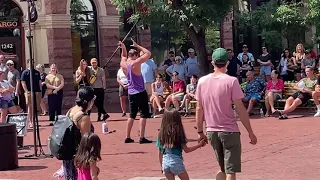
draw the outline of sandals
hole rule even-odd
[[[46,116],[47,114],[47,112],[43,112],[45,113],[40,114],[40,116]]]
[[[282,114],[280,110],[276,110],[276,111],[279,115],[279,120],[283,120],[288,119],[288,117]]]

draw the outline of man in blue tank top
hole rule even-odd
[[[122,50],[121,57],[121,61],[120,65],[126,73],[128,81],[128,90],[130,110],[130,116],[127,122],[127,127],[125,143],[130,143],[134,142],[130,135],[134,120],[136,117],[139,110],[140,112],[140,138],[139,143],[142,144],[147,143],[151,143],[152,141],[147,140],[145,137],[146,118],[150,118],[151,114],[149,113],[148,96],[144,86],[144,81],[143,77],[141,73],[141,64],[147,61],[151,57],[151,52],[145,48],[139,45],[132,39],[133,44],[131,46],[143,52],[143,55],[139,57],[136,49],[130,49],[128,53],[125,45],[121,42],[118,42]]]

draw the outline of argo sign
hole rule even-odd
[[[13,28],[18,26],[18,22],[13,21],[3,22],[0,21],[0,28]]]

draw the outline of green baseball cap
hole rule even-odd
[[[228,57],[226,49],[222,48],[218,48],[216,49],[215,49],[212,55],[212,61],[216,64],[225,64],[229,61],[229,57]]]

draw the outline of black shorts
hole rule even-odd
[[[312,98],[312,96],[308,93],[304,93],[299,91],[295,93],[291,96],[295,99],[298,98],[302,101],[302,104],[305,104],[308,100]]]
[[[147,92],[145,91],[139,93],[127,96],[129,97],[130,114],[130,118],[131,118],[135,119],[137,115],[138,111],[140,111],[140,117],[143,118],[151,118],[151,115],[149,111],[148,96]]]
[[[119,88],[119,95],[120,97],[124,96],[128,96],[128,89],[124,89],[123,86],[120,85]]]
[[[14,104],[18,106],[20,104],[19,99],[18,95],[17,97],[16,95],[13,99]]]

